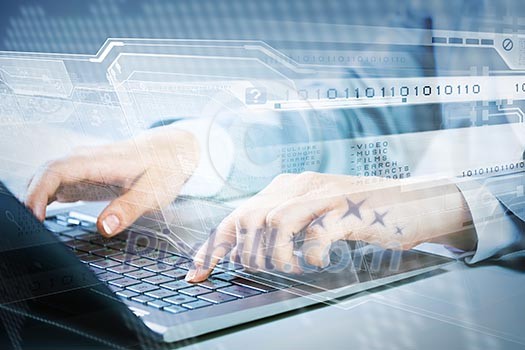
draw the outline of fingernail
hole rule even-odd
[[[40,205],[39,207],[38,205],[33,208],[30,208],[31,211],[36,218],[40,221],[44,221],[45,217],[45,209],[43,209]]]
[[[118,217],[116,215],[112,214],[108,216],[103,220],[102,225],[104,230],[107,235],[112,235],[116,232],[120,225],[120,221]]]
[[[186,276],[185,279],[187,282],[191,282],[195,277],[197,272],[196,270],[189,270],[189,271]]]
[[[210,273],[206,270],[202,268],[197,267],[196,269],[192,270],[189,271],[185,279],[186,281],[191,282],[200,282],[206,280],[209,274]]]

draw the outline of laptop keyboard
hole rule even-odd
[[[44,224],[51,231],[68,247],[76,254],[80,261],[86,264],[96,275],[98,279],[108,284],[109,288],[118,296],[123,299],[170,313],[179,313],[225,303],[275,291],[274,287],[246,279],[237,275],[243,270],[241,266],[226,261],[220,262],[209,279],[203,282],[194,284],[185,281],[184,278],[192,264],[191,260],[179,254],[154,249],[141,244],[139,239],[135,239],[135,246],[130,246],[127,231],[108,240],[97,233],[95,223],[79,214],[71,212],[47,218]],[[145,241],[150,242],[148,237]]]

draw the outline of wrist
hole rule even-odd
[[[234,149],[232,140],[226,129],[217,124],[213,124],[211,120],[198,118],[194,118],[177,121],[169,126],[181,132],[190,133],[192,142],[198,154],[196,165],[191,176],[186,183],[180,194],[202,197],[212,197],[218,194],[225,186],[233,165]]]

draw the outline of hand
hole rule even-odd
[[[99,216],[97,223],[98,230],[105,236],[112,236],[122,231],[146,212],[165,206],[175,199],[184,183],[191,175],[199,160],[199,151],[197,142],[191,134],[169,126],[148,131],[136,138],[108,145],[73,150],[70,156],[46,164],[32,179],[29,184],[25,202],[39,220],[45,220],[46,206],[53,201],[70,202],[81,200],[94,200],[113,199]]]
[[[195,269],[190,271],[186,277],[187,281],[198,282],[207,278],[217,263],[231,250],[230,258],[253,270],[273,270],[289,273],[301,273],[300,255],[307,264],[322,268],[329,264],[329,250],[332,243],[338,240],[360,240],[390,249],[409,249],[422,242],[432,241],[473,247],[475,239],[471,234],[457,236],[463,230],[463,224],[471,220],[469,211],[461,194],[455,185],[447,181],[442,181],[419,184],[412,180],[396,180],[377,178],[334,175],[307,172],[300,174],[284,174],[277,177],[263,190],[225,218],[194,256]],[[304,229],[305,237],[300,254],[294,254],[294,237]]]

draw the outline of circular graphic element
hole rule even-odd
[[[509,38],[507,38],[503,40],[502,45],[503,49],[507,51],[509,51],[513,49],[513,41]]]

